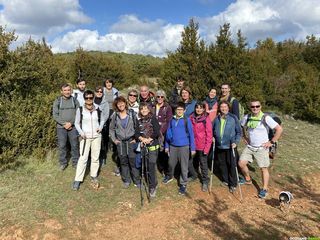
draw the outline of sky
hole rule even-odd
[[[313,34],[320,38],[320,0],[172,0],[0,0],[0,24],[8,31],[14,30],[18,38],[13,47],[20,45],[30,38],[38,40],[44,37],[54,53],[75,51],[79,46],[86,50],[109,51],[149,55],[165,57],[167,52],[176,50],[181,40],[181,33],[192,17],[199,25],[199,34],[207,43],[214,42],[220,26],[227,22],[231,25],[232,36],[235,36],[239,28],[247,39],[250,47],[254,47],[256,41],[271,37],[278,42],[286,39],[305,40],[306,36]]]

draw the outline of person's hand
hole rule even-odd
[[[237,147],[236,143],[232,143],[231,146],[233,149]]]
[[[165,153],[169,155],[169,148],[165,148]]]
[[[130,142],[131,144],[136,143],[136,140],[134,139],[131,141]]]
[[[215,138],[212,138],[212,142],[215,143]]]
[[[269,141],[267,142],[262,144],[262,148],[263,147],[266,149],[270,148],[272,145],[273,144]]]
[[[114,142],[116,145],[120,144],[122,142],[116,139]]]
[[[69,122],[67,122],[64,124],[64,128],[67,130],[71,130],[72,128],[72,124]]]
[[[246,137],[244,137],[242,138],[246,146],[247,145],[249,144],[249,139]]]
[[[102,129],[101,131],[99,128],[95,131],[98,133],[101,133]]]
[[[191,151],[191,155],[194,156],[196,153],[196,151]]]

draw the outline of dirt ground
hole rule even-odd
[[[287,239],[291,237],[320,237],[320,174],[300,179],[292,180],[286,190],[293,192],[294,198],[291,204],[280,209],[278,195],[283,190],[271,185],[269,196],[264,201],[257,197],[257,191],[254,185],[248,186],[242,186],[243,198],[241,203],[239,191],[232,194],[224,187],[215,187],[212,194],[202,193],[198,184],[191,183],[189,187],[192,193],[175,199],[165,198],[149,203],[145,202],[143,209],[129,202],[119,202],[117,207],[111,212],[103,213],[98,217],[93,215],[84,217],[74,223],[70,215],[70,223],[66,226],[54,219],[48,219],[34,226],[26,227],[12,226],[2,230],[0,234],[0,239],[4,240],[21,239],[44,239],[48,240],[63,239]],[[159,191],[167,186],[161,185]]]

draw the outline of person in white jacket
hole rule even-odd
[[[73,190],[79,190],[80,184],[83,180],[87,164],[88,156],[91,150],[91,156],[90,173],[92,186],[96,189],[99,188],[99,182],[97,177],[99,166],[99,157],[101,145],[101,133],[105,120],[104,114],[101,114],[101,110],[95,107],[93,102],[94,98],[94,92],[90,90],[86,90],[84,93],[84,106],[79,108],[76,113],[75,126],[80,136],[80,157],[78,161],[75,178],[73,184]]]

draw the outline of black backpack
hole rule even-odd
[[[83,112],[83,107],[81,106],[79,107],[80,113],[80,128],[82,129]],[[96,110],[97,110],[98,118],[98,122],[100,126],[101,118],[101,111],[98,107]]]

